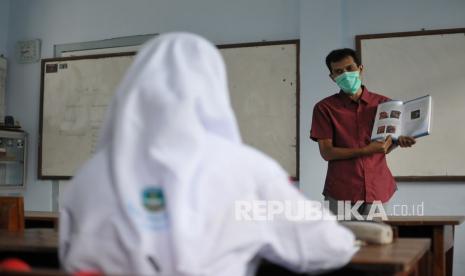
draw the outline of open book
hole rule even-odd
[[[372,131],[371,140],[383,140],[390,134],[393,140],[397,140],[399,136],[412,136],[416,138],[430,134],[431,128],[432,99],[430,95],[426,95],[406,102],[395,100],[382,103],[378,105],[373,129]]]

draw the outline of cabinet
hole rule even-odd
[[[20,189],[25,187],[26,175],[27,153],[27,133],[20,130],[0,130],[0,189]]]

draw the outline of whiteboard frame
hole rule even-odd
[[[454,34],[463,33],[465,36],[465,28],[454,28],[450,29],[424,30],[419,31],[403,32],[373,34],[355,35],[356,51],[358,56],[361,64],[363,64],[362,41],[371,39],[394,38],[403,37],[424,36],[433,35]],[[456,182],[460,182],[465,181],[465,175],[455,176],[439,175],[441,176],[396,176],[395,179],[396,181],[407,182],[435,182],[439,181]]]
[[[42,161],[43,157],[42,146],[44,105],[44,86],[45,64],[51,62],[57,62],[87,59],[96,59],[112,57],[127,56],[134,56],[137,52],[125,52],[121,53],[115,53],[79,56],[59,57],[44,59],[41,60],[40,108],[39,121],[38,150],[38,166],[37,168],[38,178],[42,180],[68,180],[72,178],[72,176],[48,175],[42,173]],[[300,139],[300,40],[295,39],[293,40],[286,40],[261,42],[243,43],[217,45],[218,49],[253,47],[266,46],[295,44],[296,50],[296,92],[295,96],[296,106],[296,125],[295,142],[296,162],[295,173],[290,177],[294,181],[299,181],[300,157],[299,149]]]

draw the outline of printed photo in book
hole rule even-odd
[[[409,101],[404,102],[399,100],[393,100],[379,104],[377,110],[371,137],[371,140],[383,140],[390,135],[395,140],[397,140],[399,136],[411,136],[416,138],[430,134],[431,130],[432,99],[430,95],[426,95]]]

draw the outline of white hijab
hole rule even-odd
[[[202,38],[192,34],[177,33],[162,35],[146,44],[138,54],[117,91],[108,112],[96,153],[76,175],[65,192],[61,206],[60,229],[60,258],[67,271],[94,270],[113,274],[165,275],[245,275],[253,270],[252,260],[259,255],[292,269],[302,271],[312,271],[340,266],[347,262],[355,251],[353,235],[335,222],[331,215],[323,215],[330,220],[295,222],[281,219],[270,222],[241,222],[235,219],[235,201],[240,200],[304,200],[301,194],[289,184],[285,173],[272,159],[242,144],[236,121],[229,101],[225,69],[220,53],[214,46]]]

